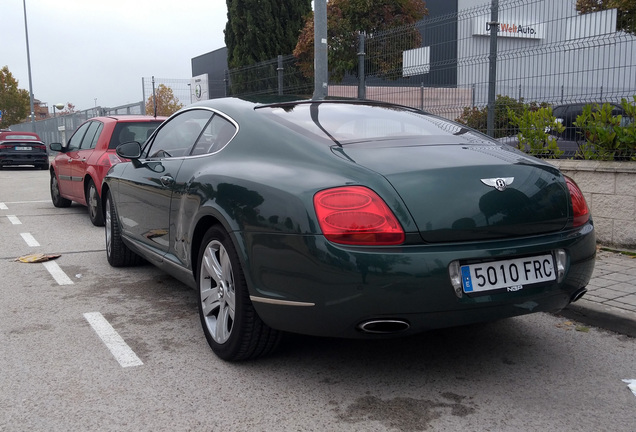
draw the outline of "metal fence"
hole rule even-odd
[[[94,117],[112,115],[122,115],[143,114],[144,107],[143,102],[139,102],[110,108],[104,107],[97,107],[85,110],[57,116],[41,120],[35,121],[35,131],[46,144],[54,142],[60,142],[65,144],[67,139],[77,128],[80,124],[89,119]],[[33,131],[33,126],[31,122],[26,122],[17,125],[13,125],[9,128],[16,131]]]
[[[277,58],[250,66],[229,70],[226,74],[226,94],[230,96],[249,96],[269,94],[279,94],[311,95],[313,91],[313,78],[303,76],[296,63],[296,58],[292,55],[283,56],[279,54]]]
[[[490,29],[491,4],[484,0],[484,5],[441,16],[430,16],[414,25],[374,34],[352,35],[352,64],[359,64],[341,82],[329,82],[328,95],[370,99],[396,103],[419,108],[453,120],[468,115],[483,117],[489,101],[490,86],[494,85],[495,93],[505,102],[553,106],[581,102],[619,102],[623,98],[631,99],[636,93],[636,36],[617,28],[617,13],[616,9],[580,16],[575,9],[575,1],[531,0],[498,0],[498,24],[496,51],[491,51]],[[304,77],[293,55],[282,56],[247,67],[226,71],[225,80],[209,81],[210,94],[241,96],[289,94],[310,96],[313,92],[313,77]],[[163,85],[171,90],[178,103],[186,105],[192,102],[192,79],[166,79],[142,78],[142,102],[132,105],[137,113],[143,113],[153,91]],[[113,113],[113,109],[96,108],[65,116],[36,122],[37,130],[47,142],[61,140],[58,127],[64,125],[67,132],[73,130],[86,118],[107,113]],[[499,123],[495,136],[511,135],[514,130],[504,121]],[[489,72],[491,58],[496,69],[496,80],[490,81]],[[16,130],[31,130],[30,123],[12,126]],[[499,108],[505,113],[505,106]]]
[[[191,90],[191,79],[176,79],[148,77],[142,77],[142,95],[144,107],[152,101],[153,89],[157,90],[160,86],[164,86],[171,91],[177,105],[187,106],[193,102]],[[146,109],[146,114],[151,115],[153,114],[152,108],[151,110]]]
[[[616,28],[617,14],[616,9],[581,16],[575,11],[574,1],[530,0],[499,0],[497,46],[494,55],[496,71],[495,94],[526,103],[534,102],[551,106],[580,102],[620,102],[621,98],[631,99],[636,93],[636,36]],[[363,66],[351,71],[341,82],[330,82],[328,95],[357,98],[361,93],[368,99],[387,101],[415,107],[452,119],[460,117],[466,108],[485,109],[488,103],[491,46],[489,26],[491,7],[489,2],[481,6],[462,10],[454,14],[428,17],[415,25],[365,36],[355,55],[363,54]],[[293,56],[280,57],[245,68],[228,71],[227,94],[243,96],[257,94],[310,94],[313,80],[302,76]]]

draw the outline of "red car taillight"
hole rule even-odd
[[[572,203],[574,222],[573,224],[575,228],[584,224],[589,220],[590,214],[586,201],[580,189],[572,179],[566,176],[565,177],[566,183],[569,191]]]
[[[395,245],[403,243],[405,237],[404,232],[396,217],[381,198],[374,192],[366,187],[358,186],[342,187],[320,191],[314,197],[314,204],[320,227],[325,237],[329,240],[336,243],[355,245]]]

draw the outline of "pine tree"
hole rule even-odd
[[[279,55],[291,54],[295,47],[301,30],[304,25],[304,17],[311,12],[311,0],[227,0],[228,20],[225,31],[225,41],[228,52],[228,64],[230,68],[234,68],[251,65],[258,62],[272,59]]]

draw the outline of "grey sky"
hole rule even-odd
[[[223,31],[227,20],[226,0],[184,0],[180,2],[164,0],[26,0],[28,30],[34,98],[49,104],[72,102],[78,111],[97,106],[112,107],[142,100],[142,77],[181,79],[191,77],[191,58],[225,46]],[[23,8],[23,0],[0,0],[0,68],[6,65],[19,83],[19,87],[28,90],[29,86]]]

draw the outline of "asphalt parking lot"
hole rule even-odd
[[[171,430],[283,431],[566,430],[589,431],[633,431],[636,396],[625,381],[636,380],[636,339],[550,314],[537,314],[482,325],[442,330],[403,339],[359,341],[290,336],[273,356],[246,363],[225,363],[212,354],[200,329],[195,292],[152,266],[112,269],[106,261],[103,229],[92,226],[84,207],[54,208],[49,199],[48,172],[20,168],[0,169],[0,362],[0,431],[66,431],[70,430],[121,431]],[[22,263],[14,258],[35,253],[61,255],[48,263]]]

